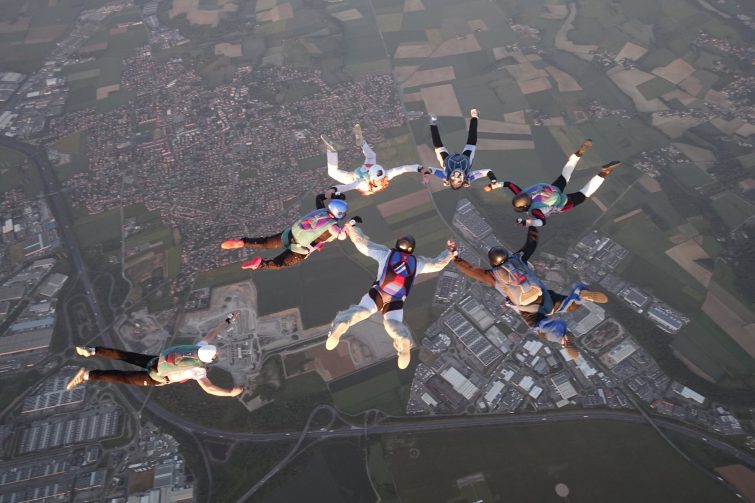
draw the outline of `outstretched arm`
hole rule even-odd
[[[414,172],[418,172],[422,169],[422,165],[418,164],[412,164],[410,165],[405,165],[393,168],[386,171],[386,176],[388,180],[390,180],[402,174]]]
[[[521,188],[512,182],[508,181],[504,181],[502,185],[503,187],[507,188],[515,195],[519,194],[521,192]]]
[[[484,283],[490,286],[495,286],[495,281],[490,271],[485,269],[479,268],[472,265],[463,259],[457,256],[454,260],[455,264],[460,271],[467,276],[473,279]]]
[[[223,331],[230,326],[231,322],[235,320],[238,316],[240,312],[233,312],[220,323],[209,332],[206,336],[201,339],[201,341],[209,344]]]
[[[197,382],[202,389],[207,393],[215,396],[226,397],[234,397],[239,395],[243,392],[244,388],[242,387],[234,387],[229,390],[215,385],[206,377],[201,379],[197,379]]]
[[[424,257],[418,257],[417,274],[421,274],[437,272],[445,268],[451,261],[457,253],[456,245],[455,241],[449,240],[447,243],[447,248],[436,257],[431,259]]]
[[[364,233],[361,228],[351,225],[349,231],[349,237],[359,252],[379,262],[389,255],[390,250],[384,246],[370,241],[368,237]]]

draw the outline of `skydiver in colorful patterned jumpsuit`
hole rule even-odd
[[[574,311],[581,306],[580,302],[606,303],[607,299],[604,293],[586,290],[586,285],[578,282],[566,296],[548,289],[527,262],[537,247],[538,229],[532,225],[528,230],[527,240],[523,248],[511,255],[504,247],[490,248],[488,255],[491,269],[484,269],[473,266],[459,257],[455,257],[455,264],[463,274],[495,288],[506,298],[504,306],[514,309],[531,328],[541,337],[549,341],[560,343],[574,360],[578,357],[572,341],[567,333],[567,325],[563,320],[551,318],[554,314]]]
[[[218,360],[218,351],[216,346],[212,344],[215,338],[235,320],[239,313],[231,313],[205,337],[195,344],[168,347],[157,355],[146,355],[105,347],[89,347],[79,346],[75,348],[77,354],[85,358],[98,357],[126,362],[142,369],[138,371],[108,370],[89,370],[81,367],[65,388],[69,390],[87,381],[97,381],[106,383],[125,384],[143,387],[159,386],[196,380],[200,387],[209,394],[227,397],[237,396],[243,392],[243,387],[236,387],[225,389],[213,384],[207,377],[207,366]]]
[[[577,164],[584,154],[592,145],[592,140],[587,139],[582,144],[578,151],[571,155],[563,168],[560,176],[551,184],[541,183],[522,189],[509,180],[497,185],[509,188],[515,194],[512,203],[515,211],[519,213],[527,213],[527,217],[520,217],[516,219],[516,223],[522,226],[532,226],[539,227],[545,225],[547,216],[568,211],[583,202],[594,194],[602,184],[607,176],[620,165],[620,161],[612,161],[603,166],[600,170],[579,192],[564,194],[565,187],[570,179]]]
[[[331,188],[326,195],[341,194],[353,190],[357,190],[364,195],[371,195],[381,191],[388,187],[390,180],[404,173],[418,173],[423,166],[417,164],[407,165],[386,169],[377,163],[376,154],[363,138],[360,125],[356,124],[354,128],[356,145],[361,147],[365,158],[364,163],[352,172],[339,169],[338,162],[338,154],[332,142],[326,136],[320,136],[326,146],[328,175],[340,183]]]
[[[272,259],[264,259],[259,256],[242,264],[242,269],[280,269],[294,266],[304,261],[312,252],[321,250],[325,244],[337,239],[342,240],[346,239],[348,227],[339,223],[345,218],[348,208],[347,202],[340,199],[331,199],[326,205],[324,193],[316,197],[316,209],[300,218],[289,228],[280,233],[268,237],[252,238],[245,237],[237,240],[226,240],[220,245],[222,249],[235,249],[247,247],[261,249],[285,248],[285,251]],[[362,223],[361,217],[354,217],[348,224]]]
[[[462,153],[449,154],[448,148],[443,145],[437,123],[436,115],[430,115],[430,128],[434,149],[438,160],[442,168],[424,167],[420,169],[426,182],[431,174],[443,180],[444,186],[450,186],[454,191],[470,185],[472,181],[486,177],[489,182],[484,190],[489,191],[501,186],[497,181],[495,174],[490,170],[485,169],[473,171],[471,169],[476,151],[478,122],[479,116],[477,109],[472,109],[468,132],[467,142]]]
[[[365,294],[358,305],[353,305],[337,314],[333,322],[326,344],[326,350],[336,349],[342,335],[352,326],[368,318],[376,312],[382,313],[385,330],[392,339],[398,356],[398,367],[403,370],[409,365],[412,336],[410,329],[403,323],[403,309],[404,303],[411,290],[416,275],[440,271],[451,261],[456,251],[456,244],[452,241],[447,241],[447,249],[435,258],[420,257],[413,255],[415,244],[413,236],[400,237],[392,249],[373,242],[358,228],[354,227],[348,234],[358,251],[378,262],[378,275],[369,292]]]

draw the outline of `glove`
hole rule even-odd
[[[520,226],[525,227],[527,224],[526,219],[522,217],[518,217],[516,220],[516,224]]]
[[[363,223],[363,219],[362,218],[358,216],[354,216],[349,222],[350,225],[354,225],[358,223],[359,224]]]

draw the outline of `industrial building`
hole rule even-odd
[[[116,435],[119,429],[121,418],[121,411],[117,407],[103,412],[92,411],[75,418],[68,416],[35,422],[29,427],[21,431],[18,453],[23,454],[69,445],[98,440]]]
[[[502,353],[485,338],[464,316],[459,313],[453,313],[443,319],[443,322],[459,340],[469,352],[473,354],[485,369],[502,357]]]
[[[600,357],[600,359],[609,369],[614,367],[633,354],[638,348],[636,344],[630,338],[626,338],[617,344],[608,352]]]
[[[450,384],[451,384],[454,390],[468,400],[470,400],[479,392],[479,388],[461,374],[458,370],[453,367],[449,367],[439,374]]]

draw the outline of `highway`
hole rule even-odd
[[[231,432],[203,426],[176,415],[152,401],[148,401],[145,406],[150,412],[190,433],[234,441],[261,442],[287,441],[297,438],[296,447],[289,456],[293,455],[305,439],[313,440],[399,433],[433,432],[467,428],[577,421],[614,421],[648,425],[648,420],[641,415],[632,412],[607,410],[592,410],[552,412],[537,414],[483,415],[443,417],[390,418],[378,424],[370,425],[354,425],[330,405],[319,406],[312,411],[303,431],[262,433],[248,432]],[[45,153],[41,148],[0,135],[0,146],[20,152],[28,156],[38,169],[51,210],[57,221],[61,237],[69,253],[74,271],[84,286],[87,301],[94,316],[98,331],[107,343],[112,343],[112,338],[108,326],[97,302],[73,228],[73,221],[60,189],[60,184]],[[717,449],[755,469],[755,457],[736,448],[702,431],[667,420],[654,418],[653,423],[664,430],[679,433]],[[310,422],[316,414],[325,409],[330,410],[333,415],[345,423],[346,427],[309,430]],[[125,391],[138,402],[144,402],[144,392],[140,388],[126,387],[114,389],[125,399]],[[124,400],[129,408],[134,407],[130,400]]]

